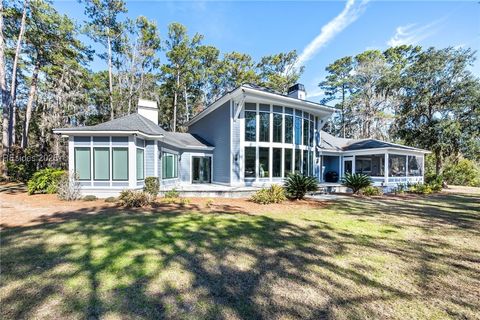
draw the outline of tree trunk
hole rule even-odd
[[[1,170],[3,175],[6,175],[5,155],[8,154],[9,142],[8,125],[9,127],[9,112],[8,108],[9,104],[9,96],[6,87],[6,81],[5,58],[5,45],[3,33],[3,1],[0,1],[0,86],[2,101],[2,147],[0,151],[0,155],[2,166]]]
[[[20,29],[19,34],[17,41],[16,49],[13,63],[10,93],[9,104],[10,117],[9,128],[9,137],[8,142],[10,146],[15,143],[15,127],[16,123],[15,119],[16,113],[16,87],[17,81],[16,77],[18,65],[18,61],[20,56],[23,37],[25,30],[27,9],[29,4],[29,0],[25,0],[22,16]]]
[[[435,168],[435,172],[438,177],[441,173],[442,163],[442,155],[440,151],[441,150],[436,150],[435,153],[435,162],[436,160]]]
[[[189,118],[190,111],[189,113],[188,100],[187,89],[185,85],[184,90],[185,107],[186,109],[186,119],[188,123],[190,116]]]
[[[342,115],[342,125],[343,137],[344,139],[346,135],[345,118],[345,105],[344,107],[345,99],[345,84],[342,84],[342,107],[341,111]]]
[[[113,97],[113,85],[112,64],[112,56],[111,41],[110,36],[107,37],[108,61],[109,82],[109,99],[111,116],[111,120],[115,119],[114,118]],[[106,31],[109,32],[109,30]]]
[[[28,98],[26,110],[25,115],[24,127],[22,139],[22,148],[25,149],[27,148],[28,144],[29,124],[31,119],[33,104],[35,97],[37,86],[38,75],[40,67],[40,64],[37,58],[33,72],[32,77]]]
[[[179,73],[177,70],[176,79],[176,87],[174,91],[174,97],[173,124],[172,132],[176,132],[177,116],[177,112],[178,96],[178,92],[180,80]]]

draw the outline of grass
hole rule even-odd
[[[81,210],[44,218],[36,226],[4,227],[1,236],[1,274],[0,291],[2,319],[34,318],[123,319],[158,318],[191,319],[218,318],[242,319],[301,318],[317,319],[330,318],[375,318],[408,319],[478,318],[480,313],[480,205],[478,197],[462,194],[416,197],[407,201],[395,199],[371,200],[353,198],[339,201],[318,208],[292,212],[274,212],[261,215],[253,215],[235,209],[207,213],[197,210],[173,209],[169,212],[99,208],[93,213]]]

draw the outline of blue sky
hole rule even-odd
[[[204,43],[214,45],[223,52],[236,51],[248,53],[258,60],[261,56],[296,49],[301,57],[301,62],[306,68],[300,82],[306,84],[308,99],[318,100],[320,93],[317,85],[325,75],[325,67],[336,59],[349,55],[354,55],[368,49],[386,49],[389,45],[405,43],[439,47],[460,46],[480,49],[480,5],[478,1],[353,1],[201,1],[137,1],[127,1],[128,15],[133,18],[139,15],[143,15],[157,22],[162,36],[166,35],[167,25],[172,22],[179,22],[187,26],[191,34],[198,32],[205,36]],[[53,3],[59,11],[67,14],[80,23],[84,20],[82,5],[74,1],[57,1]],[[95,70],[106,68],[103,61],[95,61],[91,68]],[[480,75],[480,60],[471,68],[475,74]]]

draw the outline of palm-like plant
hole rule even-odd
[[[306,193],[312,191],[316,191],[318,188],[318,184],[316,178],[314,177],[303,176],[302,174],[294,173],[287,176],[284,187],[286,191],[289,198],[296,199],[303,199]]]
[[[354,194],[358,193],[361,189],[369,186],[373,183],[372,182],[369,176],[362,174],[352,173],[354,174],[346,173],[344,178],[342,178],[342,184],[352,190]]]

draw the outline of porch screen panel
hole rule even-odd
[[[259,115],[259,141],[265,142],[269,142],[270,140],[270,128],[269,130],[270,124],[269,126],[270,120],[270,114],[265,112],[260,112]]]
[[[113,176],[113,180],[128,180],[128,148],[113,148],[112,151],[112,165],[113,169],[112,172]]]
[[[422,176],[423,162],[423,156],[408,156],[408,176]]]
[[[292,158],[293,154],[292,149],[285,149],[284,152],[285,152],[284,159],[284,175],[285,177],[292,172]]]
[[[260,147],[259,150],[259,177],[262,178],[268,178],[269,176],[269,148]]]
[[[282,149],[280,148],[273,148],[272,153],[272,177],[281,177],[281,172],[282,154]]]
[[[91,159],[90,148],[88,147],[76,147],[75,150],[74,157],[75,165],[74,163],[75,169],[75,175],[76,173],[78,179],[81,180],[90,180],[91,178]]]
[[[406,156],[402,155],[389,155],[389,176],[392,177],[405,177],[406,175]]]
[[[273,116],[273,142],[282,142],[282,115],[277,113],[274,113]]]
[[[293,116],[289,115],[285,115],[285,132],[284,143],[293,143]]]
[[[256,141],[256,112],[252,111],[245,111],[245,141]]]
[[[109,180],[110,178],[110,152],[109,148],[94,148],[94,180]]]
[[[136,165],[137,163],[136,170],[136,174],[137,180],[143,180],[144,178],[144,150],[142,149],[137,148],[136,151]]]
[[[245,155],[244,172],[244,176],[248,178],[249,177],[255,177],[256,175],[255,167],[256,155],[256,148],[254,147],[245,147],[244,153]]]

